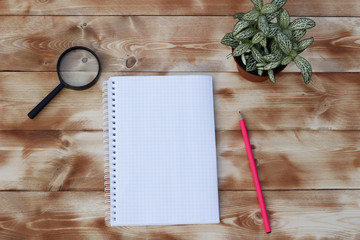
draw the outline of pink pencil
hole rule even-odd
[[[250,166],[255,186],[258,199],[263,219],[265,227],[266,232],[269,233],[271,232],[270,224],[269,221],[266,208],[264,201],[261,187],[257,172],[256,166],[253,155],[245,123],[244,119],[240,112],[240,118],[239,122],[243,137],[247,153]]]

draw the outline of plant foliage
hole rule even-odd
[[[262,0],[250,0],[254,5],[253,9],[246,13],[238,13],[234,14],[234,18],[239,20],[234,27],[232,32],[225,35],[221,41],[222,44],[232,47],[233,49],[232,55],[235,57],[240,57],[249,72],[254,71],[261,75],[266,71],[271,81],[275,83],[274,69],[281,65],[287,65],[293,61],[300,70],[306,85],[311,81],[312,69],[310,63],[305,59],[298,55],[313,43],[314,39],[313,37],[302,40],[308,29],[315,27],[315,22],[308,18],[298,18],[291,22],[289,14],[287,10],[282,8],[287,0],[274,0],[270,3],[264,4]]]

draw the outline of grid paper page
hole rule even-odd
[[[112,162],[110,171],[111,207],[111,217],[110,222],[112,226],[127,225],[153,225],[219,223],[219,210],[217,176],[212,77],[208,76],[150,76],[146,77],[132,76],[130,77],[113,77],[108,80],[109,109],[110,129],[110,158]]]

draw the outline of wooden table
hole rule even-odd
[[[311,84],[305,85],[295,65],[291,64],[278,78],[278,83],[253,83],[240,78],[233,59],[225,59],[230,49],[218,43],[223,35],[231,30],[236,21],[230,16],[236,12],[250,10],[251,1],[219,0],[113,0],[45,0],[23,1],[0,0],[0,239],[254,239],[360,239],[360,83],[360,2],[356,0],[301,1],[289,0],[286,6],[292,16],[308,16],[316,21],[317,27],[309,31],[307,36],[315,36],[315,43],[302,55],[312,63],[314,73]],[[189,74],[211,74],[214,78],[214,85],[221,224],[199,225],[128,227],[106,227],[104,223],[105,208],[103,186],[104,156],[102,125],[102,96],[101,83],[111,76],[122,75]],[[75,45],[85,45],[96,51],[102,61],[103,71],[100,81],[91,89],[84,91],[63,90],[35,120],[29,120],[26,115],[43,97],[57,85],[56,64],[58,56],[66,49]],[[265,234],[238,122],[238,109],[245,114],[273,231],[270,235]]]

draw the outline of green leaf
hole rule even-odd
[[[271,51],[271,52],[275,52],[279,50],[280,50],[280,49],[276,41],[274,39],[271,43],[270,47]]]
[[[263,59],[268,62],[275,62],[279,61],[282,57],[283,55],[281,51],[277,51],[275,52],[264,56]]]
[[[263,57],[259,51],[254,47],[252,47],[251,50],[252,55],[254,59],[258,62],[263,62]]]
[[[298,47],[298,46],[297,42],[292,42],[292,50],[295,50],[296,51]]]
[[[263,5],[263,1],[261,0],[251,0],[257,10],[261,10],[261,9]]]
[[[259,32],[255,34],[252,39],[252,43],[254,44],[258,43],[264,39],[265,37],[265,35],[261,32]]]
[[[253,56],[250,55],[250,56],[247,61],[246,67],[246,71],[250,72],[255,70],[256,69],[256,65],[257,63],[255,59],[254,60]]]
[[[263,75],[263,69],[262,68],[258,68],[257,71],[258,75],[261,76]]]
[[[280,15],[280,24],[281,28],[285,29],[289,26],[290,22],[290,17],[288,11],[285,9],[283,9]]]
[[[267,20],[270,21],[274,19],[276,17],[281,13],[281,9],[278,10],[270,14],[266,14]]]
[[[241,57],[241,59],[244,65],[246,65],[246,59],[244,54],[242,54]]]
[[[271,62],[264,66],[264,70],[270,70],[275,68],[280,65],[281,61],[276,61],[278,62]]]
[[[235,39],[239,39],[239,40],[243,39],[247,39],[253,36],[257,33],[257,32],[258,31],[253,28],[248,28],[244,30],[243,31],[236,35],[235,34]]]
[[[276,83],[276,81],[273,70],[268,70],[268,73],[267,71],[270,80],[272,83]]]
[[[278,30],[279,32],[280,28],[277,24],[269,24],[269,31],[268,36],[271,37],[275,37],[277,32]]]
[[[269,26],[267,20],[265,16],[261,15],[258,19],[258,27],[266,36],[269,32]]]
[[[299,18],[290,23],[289,28],[290,30],[294,30],[307,29],[314,27],[316,25],[314,21],[308,18]]]
[[[265,48],[266,51],[267,44],[267,40],[265,37],[264,39],[260,41],[260,45],[264,48]]]
[[[287,65],[292,61],[292,57],[291,56],[287,56],[284,58],[283,59],[281,62],[281,65]]]
[[[292,36],[292,31],[288,29],[284,29],[282,32],[290,39]]]
[[[279,46],[282,51],[286,54],[290,54],[290,53],[292,49],[292,44],[290,40],[286,35],[281,32],[278,32],[276,38]]]
[[[257,63],[256,66],[259,67],[263,67],[268,64],[265,62],[260,62],[262,63]]]
[[[239,56],[246,52],[251,46],[251,44],[249,43],[243,43],[245,44],[240,44],[239,46],[234,49],[232,55],[236,57],[237,56]]]
[[[293,59],[299,54],[294,50],[292,50],[289,56],[293,57],[291,58]]]
[[[259,17],[260,13],[258,10],[254,9],[244,15],[242,18],[244,20],[252,21],[253,20],[257,19]]]
[[[270,14],[276,11],[276,9],[277,11],[279,7],[278,7],[275,5],[271,3],[267,3],[269,4],[266,4],[262,7],[261,12],[263,14]]]
[[[240,43],[236,40],[234,38],[232,34],[233,33],[227,33],[223,38],[221,41],[222,44],[229,46],[233,48],[236,48],[239,44]]]
[[[245,13],[237,13],[233,15],[234,20],[235,19],[237,19],[241,20],[244,14]]]
[[[264,48],[264,52],[266,55],[270,54],[269,50],[265,47]]]
[[[273,0],[272,3],[273,4],[277,6],[279,8],[283,7],[283,6],[286,2],[286,0]]]
[[[292,35],[291,40],[297,41],[299,40],[306,34],[307,30],[303,29],[299,29],[301,30],[296,30],[292,32]]]
[[[314,39],[312,36],[311,38],[305,39],[299,42],[297,50],[298,52],[299,53],[303,51],[309,46],[313,43]]]
[[[301,71],[301,73],[303,77],[305,84],[307,84],[311,81],[312,69],[310,63],[304,58],[298,55],[298,56],[295,57],[294,61],[297,66]]]
[[[233,35],[235,35],[241,32],[241,31],[246,28],[251,24],[248,21],[244,20],[239,20],[234,27],[233,31]]]

